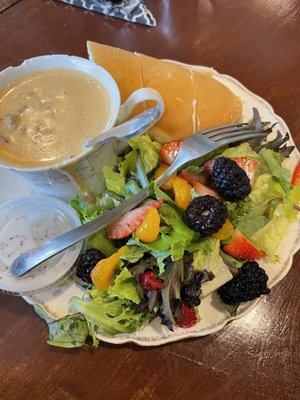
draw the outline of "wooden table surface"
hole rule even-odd
[[[285,399],[300,399],[300,254],[298,253],[286,278],[246,316],[227,325],[222,331],[206,337],[186,340],[158,347],[144,348],[133,345],[114,346],[102,343],[98,349],[88,348],[69,350],[50,347],[46,344],[47,328],[22,298],[0,295],[0,400],[58,399],[62,400],[175,399],[254,400]],[[286,122],[298,146],[300,145],[300,45],[300,4],[298,0],[149,0],[145,2],[157,18],[157,27],[152,28],[122,21],[50,0],[0,0],[0,68],[18,64],[24,59],[43,54],[64,53],[87,57],[85,40],[92,40],[162,58],[174,59],[191,64],[210,66],[237,79],[252,91],[266,99]]]

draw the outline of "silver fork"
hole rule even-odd
[[[176,158],[172,165],[158,178],[154,181],[156,185],[160,186],[176,172],[190,162],[203,159],[217,149],[233,143],[265,137],[272,131],[272,127],[267,127],[270,122],[261,122],[258,111],[253,108],[253,118],[251,124],[243,123],[239,123],[221,126],[197,133],[183,140]],[[105,213],[101,216],[87,223],[45,242],[15,259],[10,268],[10,272],[13,277],[18,277],[23,275],[44,261],[66,249],[98,231],[138,205],[148,197],[147,186],[130,199],[126,200],[119,206]]]
[[[251,123],[239,123],[220,126],[203,131],[190,136],[183,140],[177,156],[175,160],[171,165],[160,177],[155,180],[155,183],[159,186],[172,176],[176,172],[187,164],[196,160],[200,160],[207,156],[218,149],[237,142],[253,140],[267,136],[272,131],[272,127],[267,127],[270,123],[261,121],[258,111],[255,107],[253,110],[253,118]]]

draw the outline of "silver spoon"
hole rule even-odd
[[[84,147],[92,147],[99,143],[103,144],[115,140],[120,140],[124,141],[129,139],[134,136],[138,135],[148,130],[157,123],[160,118],[162,114],[161,110],[156,107],[147,110],[143,112],[134,118],[101,134],[101,135],[87,139],[84,143]]]

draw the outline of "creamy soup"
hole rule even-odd
[[[100,134],[107,123],[110,113],[110,101],[107,93],[97,80],[82,72],[64,69],[50,69],[39,72],[33,73],[11,83],[0,91],[0,158],[8,163],[21,167],[41,167],[58,163],[66,159],[74,157],[81,152],[83,143],[86,138]]]

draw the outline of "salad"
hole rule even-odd
[[[104,166],[103,171],[107,188],[91,201],[79,196],[70,203],[78,213],[83,223],[87,222],[110,210],[137,193],[143,188],[148,187],[148,200],[89,238],[77,262],[76,281],[86,289],[84,297],[72,297],[69,302],[70,315],[58,320],[53,320],[37,305],[34,310],[49,324],[49,344],[64,347],[78,347],[84,345],[90,336],[95,347],[99,344],[97,334],[115,335],[137,331],[157,318],[169,331],[191,328],[201,320],[198,308],[203,298],[212,292],[216,292],[220,303],[224,303],[229,313],[234,314],[240,305],[269,293],[268,276],[259,264],[262,258],[276,264],[278,246],[288,231],[290,224],[296,220],[300,202],[300,165],[292,174],[285,165],[294,147],[285,145],[289,135],[282,137],[279,132],[274,140],[245,142],[216,152],[199,165],[189,165],[172,177],[160,187],[156,186],[153,179],[159,176],[174,160],[180,148],[180,142],[170,142],[162,145],[154,141],[147,134],[129,139],[127,150],[120,157],[115,168]]]

